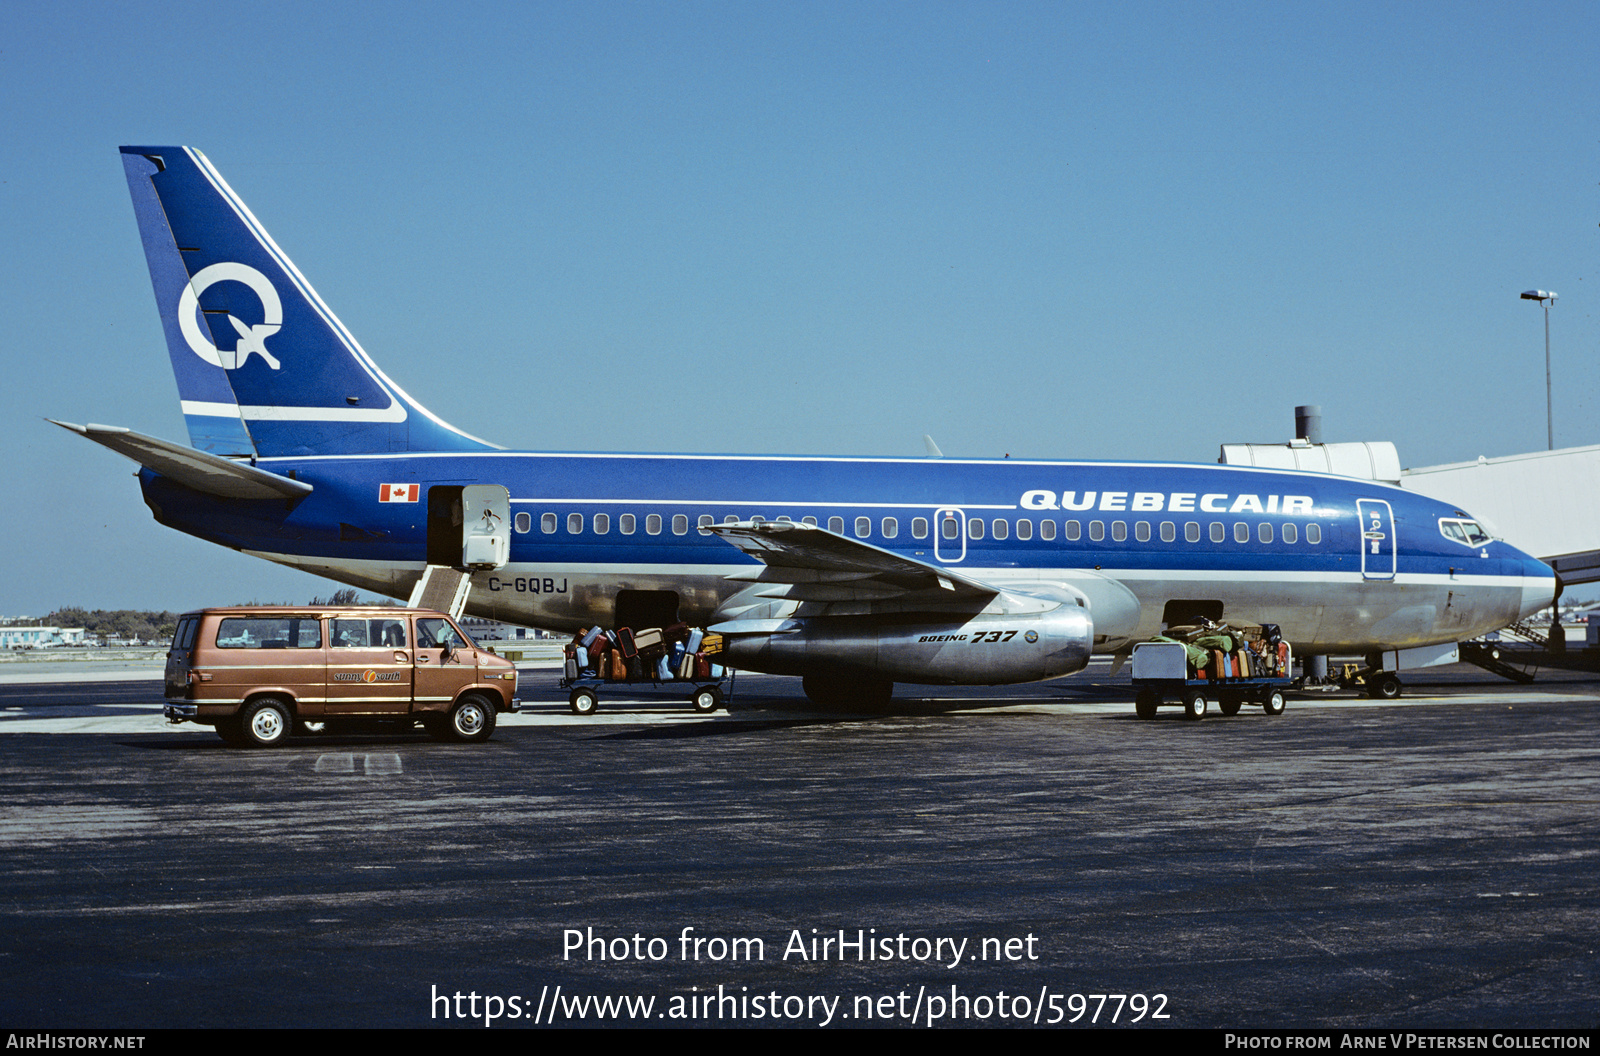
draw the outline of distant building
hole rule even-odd
[[[86,645],[84,628],[69,628],[37,626],[0,627],[0,648],[9,649],[48,648],[65,645]]]
[[[462,628],[475,640],[487,642],[498,641],[521,641],[547,637],[545,633],[532,628],[474,616],[464,616],[458,621]]]

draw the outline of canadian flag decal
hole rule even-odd
[[[419,501],[419,485],[415,483],[386,483],[380,485],[380,502],[415,503]]]

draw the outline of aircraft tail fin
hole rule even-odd
[[[123,146],[123,160],[192,446],[222,457],[378,453],[394,451],[472,451],[496,449],[435,417],[387,378],[203,155],[191,148]]]

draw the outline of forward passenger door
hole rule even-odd
[[[1363,579],[1368,580],[1393,580],[1396,572],[1397,560],[1394,520],[1390,504],[1386,500],[1361,499],[1357,501]]]

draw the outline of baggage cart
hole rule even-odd
[[[1153,719],[1159,707],[1171,705],[1181,706],[1189,720],[1202,720],[1214,706],[1225,716],[1235,716],[1245,704],[1260,706],[1268,716],[1282,715],[1286,704],[1284,692],[1295,680],[1286,676],[1292,665],[1286,661],[1279,667],[1285,676],[1275,677],[1235,676],[1224,674],[1213,677],[1196,677],[1183,643],[1174,640],[1136,643],[1132,656],[1132,682],[1136,689],[1136,713],[1140,719]]]
[[[562,677],[559,688],[569,691],[569,706],[573,714],[585,716],[594,714],[597,710],[601,692],[629,687],[629,692],[646,687],[659,694],[658,699],[681,699],[686,693],[691,707],[697,714],[710,714],[724,707],[733,697],[734,670],[724,667],[719,677],[662,680],[652,677],[636,679],[608,679],[585,674],[574,678]]]

